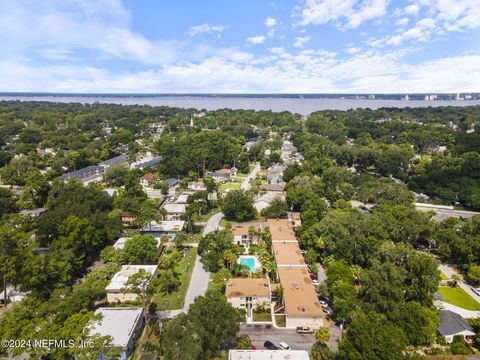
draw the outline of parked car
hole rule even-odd
[[[280,348],[285,350],[289,350],[291,349],[289,345],[288,344],[284,342],[280,342],[279,345]]]
[[[310,334],[314,332],[312,328],[305,326],[300,326],[296,328],[296,332],[302,334]]]
[[[480,296],[480,288],[471,287],[471,289],[476,295]]]
[[[327,302],[323,300],[320,300],[320,304],[322,308],[328,308],[328,306],[329,306]]]
[[[313,279],[312,281],[313,285],[318,286],[319,284],[318,280]]]
[[[310,274],[310,279],[313,280],[318,280],[317,276],[313,274]]]
[[[264,345],[264,349],[265,348],[269,350],[278,350],[278,348],[275,344],[270,341],[265,341]]]

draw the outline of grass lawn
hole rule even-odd
[[[268,322],[272,321],[271,314],[271,312],[269,311],[263,311],[258,313],[254,311],[253,312],[253,321],[264,322]]]
[[[227,227],[228,224],[232,225],[235,222],[228,220],[227,220],[224,218],[223,217],[219,224],[220,226],[224,228]]]
[[[284,315],[275,315],[276,326],[277,325],[279,327],[285,327],[286,325],[286,320]]]
[[[187,251],[185,257],[181,259],[177,266],[176,270],[180,272],[180,278],[181,284],[177,290],[172,293],[167,295],[162,293],[157,293],[153,296],[152,301],[156,303],[158,307],[158,310],[171,310],[178,309],[182,308],[185,297],[189,284],[194,265],[195,260],[197,252],[197,248],[192,248]]]
[[[454,288],[452,287],[439,287],[438,291],[442,296],[444,301],[453,305],[469,310],[476,311],[480,310],[480,305],[461,288],[459,287]]]
[[[219,189],[223,191],[228,190],[230,190],[239,189],[241,185],[241,182],[228,182],[220,185]]]

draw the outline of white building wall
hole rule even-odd
[[[286,327],[289,328],[295,328],[301,326],[305,326],[309,327],[313,329],[317,329],[324,326],[324,319],[321,317],[306,317],[288,316],[287,314],[286,319]]]

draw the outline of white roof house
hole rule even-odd
[[[126,291],[124,289],[130,277],[138,272],[143,269],[147,273],[150,275],[150,279],[152,278],[156,270],[157,266],[155,265],[124,265],[119,272],[114,275],[110,282],[105,289],[107,294],[107,301],[111,303],[117,302],[134,301],[138,300],[138,294]]]
[[[130,237],[119,237],[115,243],[114,243],[113,247],[116,249],[123,249],[125,245],[126,242],[132,238]]]
[[[183,204],[174,203],[164,204],[164,208],[167,212],[168,213],[185,213],[186,211],[186,206],[187,205]]]
[[[113,244],[113,248],[118,249],[122,249],[125,247],[125,243],[133,238],[129,237],[121,237]],[[160,246],[161,242],[159,238],[155,237],[155,239],[157,243],[157,248]]]
[[[122,290],[125,286],[126,283],[131,276],[138,272],[142,269],[146,272],[153,276],[154,273],[157,267],[156,265],[123,265],[120,271],[115,274],[110,282],[106,288],[107,292],[110,290]]]
[[[176,201],[177,204],[187,204],[188,200],[189,194],[182,194],[180,195],[179,195]]]
[[[303,350],[229,350],[229,360],[309,360],[310,358],[308,352]]]
[[[267,208],[274,199],[279,198],[283,200],[285,200],[285,196],[280,192],[267,192],[255,200],[254,205],[255,209],[260,213],[263,209]]]
[[[127,359],[133,351],[135,340],[140,334],[143,327],[143,309],[139,307],[115,307],[113,308],[99,308],[95,311],[95,315],[101,315],[101,320],[95,320],[87,326],[90,336],[97,335],[104,336],[108,336],[112,337],[110,345],[112,347],[118,347],[121,351],[119,359]]]

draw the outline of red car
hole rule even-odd
[[[251,350],[257,350],[256,346],[252,345],[250,349]]]

